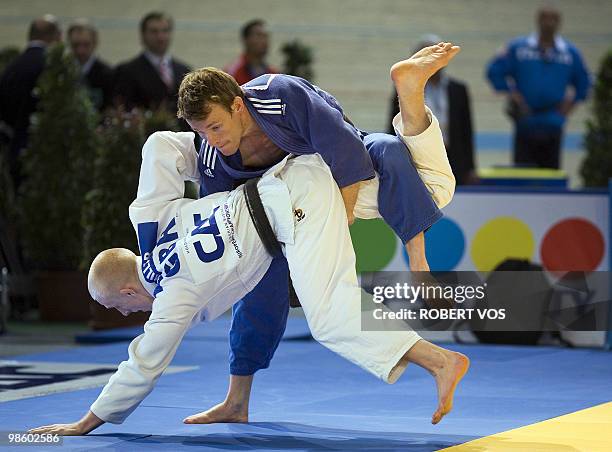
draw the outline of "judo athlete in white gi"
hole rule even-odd
[[[438,122],[423,103],[426,80],[458,54],[459,48],[449,43],[441,43],[422,50],[391,67],[391,77],[396,87],[400,103],[400,113],[394,120],[396,136],[378,133],[365,133],[348,122],[342,108],[332,95],[302,79],[285,75],[264,75],[240,87],[229,75],[213,68],[195,70],[184,78],[179,91],[179,113],[203,139],[198,159],[201,196],[232,189],[238,181],[259,176],[288,153],[299,154],[319,153],[328,165],[342,193],[349,220],[353,217],[365,218],[382,217],[406,247],[412,271],[428,270],[424,249],[423,232],[442,216],[439,209],[449,202],[454,192],[455,182],[447,156]],[[284,283],[288,278],[287,261],[281,257],[273,260],[268,272],[255,289],[233,307],[233,318],[230,333],[230,386],[225,400],[206,411],[187,417],[186,423],[247,422],[249,394],[255,372],[267,368],[283,333],[289,308],[289,291]],[[149,239],[151,249],[156,242]]]
[[[185,333],[194,323],[213,320],[254,287],[264,275],[272,259],[263,246],[247,207],[242,188],[194,200],[183,199],[184,180],[198,179],[197,165],[184,150],[193,150],[191,133],[158,132],[150,137],[143,149],[143,160],[137,198],[130,207],[130,217],[136,229],[145,225],[156,225],[158,240],[152,254],[141,257],[147,265],[127,249],[111,249],[100,253],[91,265],[88,281],[90,293],[99,303],[126,313],[142,310],[153,311],[143,333],[129,344],[129,360],[122,362],[86,415],[79,422],[38,427],[30,432],[69,435],[86,434],[106,422],[122,423],[151,391],[160,375],[170,363]],[[313,337],[323,345],[388,383],[396,382],[409,362],[415,362],[430,371],[436,380],[440,402],[431,420],[436,423],[451,410],[455,387],[470,366],[467,357],[438,347],[423,340],[413,331],[361,331],[361,293],[355,269],[355,257],[350,238],[343,199],[328,167],[319,155],[289,156],[269,170],[258,183],[258,190],[267,217],[288,261],[294,287],[300,299]],[[156,284],[146,283],[145,271],[156,273]]]

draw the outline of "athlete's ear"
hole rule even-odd
[[[232,111],[235,112],[240,112],[245,107],[244,102],[242,98],[238,96],[236,96],[233,101],[232,104]]]

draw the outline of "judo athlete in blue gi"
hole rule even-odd
[[[412,270],[428,270],[424,249],[423,232],[442,216],[439,208],[448,203],[454,192],[454,179],[447,160],[438,123],[424,105],[424,87],[429,78],[459,52],[459,48],[449,43],[423,48],[409,59],[395,64],[390,71],[399,97],[400,113],[394,120],[397,136],[382,134],[365,134],[346,121],[342,109],[333,96],[302,79],[281,75],[264,75],[240,87],[224,73],[213,68],[201,69],[186,75],[179,90],[178,112],[203,139],[198,162],[201,175],[201,195],[232,189],[242,180],[258,176],[289,153],[298,154],[318,153],[328,165],[344,199],[349,225],[356,215],[362,218],[382,217],[406,245]],[[288,311],[287,264],[284,259],[275,259],[263,280],[233,308],[233,322],[230,334],[230,387],[226,400],[210,410],[185,419],[187,423],[246,422],[248,418],[248,402],[253,374],[260,369],[267,368],[284,331]],[[433,141],[442,151],[427,149]],[[411,161],[407,146],[415,159]],[[369,199],[360,203],[359,197]]]

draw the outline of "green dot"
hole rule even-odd
[[[382,219],[364,220],[357,219],[350,228],[351,237],[356,256],[356,268],[358,273],[373,271],[379,271],[383,269],[388,265],[395,255],[397,246],[397,239],[394,233],[386,224]]]

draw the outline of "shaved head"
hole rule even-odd
[[[128,286],[140,284],[137,272],[137,263],[135,254],[130,250],[122,248],[114,248],[103,251],[97,255],[91,265],[88,276],[88,289],[93,299],[105,305],[110,301],[120,298],[120,290]]]

